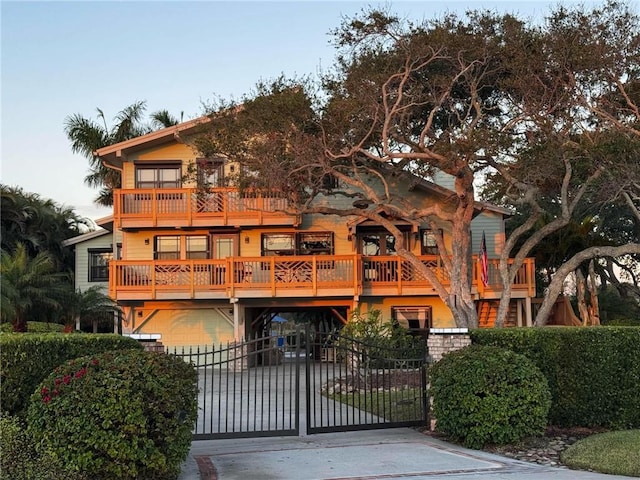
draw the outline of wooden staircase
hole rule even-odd
[[[495,300],[480,300],[478,303],[478,312],[479,328],[492,328],[494,327],[498,311],[499,301]],[[517,327],[517,306],[515,302],[511,302],[506,320],[503,327]]]

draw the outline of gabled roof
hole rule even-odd
[[[186,134],[209,122],[210,118],[206,115],[195,119],[180,123],[176,125],[159,130],[154,131],[144,135],[96,150],[94,154],[103,160],[106,164],[118,167],[122,167],[122,157],[126,158],[127,154],[137,151],[179,140],[181,134]]]
[[[113,233],[109,231],[99,227],[99,229],[67,239],[62,242],[62,246],[71,246],[79,244],[89,240]]]

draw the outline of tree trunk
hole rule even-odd
[[[555,274],[547,290],[542,304],[539,310],[534,323],[535,326],[544,326],[547,322],[552,308],[557,298],[562,290],[563,283],[567,275],[585,261],[593,258],[602,257],[618,257],[627,254],[640,254],[640,244],[636,243],[632,243],[616,247],[611,246],[599,247],[592,247],[584,250],[575,255],[561,266]]]
[[[600,325],[599,305],[598,294],[597,290],[595,269],[594,260],[592,259],[589,264],[588,283],[587,284],[590,296],[590,300],[589,311],[590,315],[591,325]]]
[[[585,296],[586,287],[585,286],[586,280],[580,268],[575,269],[576,285],[576,292],[578,309],[580,318],[583,326],[590,325],[590,320],[589,309],[587,308],[587,304]]]

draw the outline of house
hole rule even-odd
[[[113,217],[109,216],[95,221],[97,229],[63,241],[63,246],[71,248],[74,252],[75,261],[74,270],[74,289],[85,292],[89,288],[97,286],[102,288],[106,295],[109,291],[109,265],[111,261],[119,257],[119,244],[113,230]],[[108,330],[114,332],[119,332],[119,318],[117,314],[114,318],[113,328]],[[95,320],[90,330],[97,332],[99,328]],[[75,329],[80,330],[88,327],[77,323]]]
[[[123,310],[123,333],[160,334],[165,346],[204,345],[237,340],[267,329],[274,315],[303,315],[313,319],[318,329],[329,329],[346,321],[354,310],[379,309],[385,319],[394,318],[401,324],[414,329],[455,326],[452,315],[428,281],[407,262],[395,254],[394,239],[384,229],[363,218],[316,215],[294,215],[282,212],[287,200],[275,194],[240,191],[224,180],[237,172],[234,163],[218,158],[201,158],[189,139],[208,118],[203,117],[97,150],[103,164],[122,173],[122,188],[114,191],[113,229],[119,237],[119,252],[109,264],[109,292]],[[477,267],[472,280],[482,323],[488,325],[495,316],[500,290],[496,256],[504,240],[504,219],[508,211],[479,202],[473,225],[473,249],[477,252],[484,231],[489,259],[489,284],[485,287],[480,281]],[[527,259],[513,287],[512,325],[531,325],[530,301],[535,295],[533,259]],[[432,231],[427,228],[413,229],[399,221],[413,252],[419,255],[424,263],[444,275]],[[401,193],[417,202],[445,201],[452,191],[434,182],[423,181]],[[443,226],[445,242],[451,244],[451,236]]]

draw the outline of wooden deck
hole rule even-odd
[[[123,260],[110,262],[110,294],[118,300],[156,300],[248,298],[277,297],[348,297],[358,295],[373,296],[436,295],[432,285],[411,263],[397,256],[366,257],[358,255],[309,256],[233,257],[221,260],[157,260],[139,261]],[[489,284],[485,287],[479,279],[478,263],[474,257],[474,269],[472,281],[473,292],[480,298],[499,298],[501,288],[496,259],[489,262]],[[534,261],[529,257],[519,271],[513,286],[513,298],[535,297]],[[434,271],[443,284],[448,284],[447,274],[436,256],[424,256],[419,259]]]
[[[276,195],[245,191],[240,194],[237,188],[219,187],[204,191],[192,188],[168,189],[119,189],[114,191],[114,220],[117,227],[122,229],[137,228],[170,227],[258,226],[294,226],[300,223],[299,216],[285,213],[288,204],[287,200]]]

